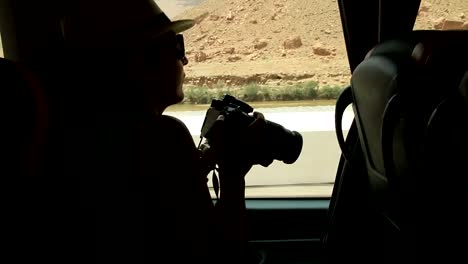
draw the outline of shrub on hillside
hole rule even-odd
[[[206,87],[202,86],[200,87],[191,87],[184,90],[185,97],[185,101],[194,104],[205,104],[210,102],[212,97],[215,95],[211,93],[210,94],[210,89]]]
[[[335,99],[339,96],[343,89],[343,87],[339,86],[331,86],[327,85],[319,89],[318,94],[318,98],[321,99]]]
[[[317,99],[318,95],[318,83],[315,81],[310,81],[303,84],[304,92],[305,99]]]
[[[213,98],[220,98],[226,94],[229,94],[240,99],[248,102],[269,101],[290,101],[305,100],[326,99],[328,100],[337,98],[343,89],[341,86],[327,86],[320,88],[318,87],[318,83],[314,81],[283,87],[267,87],[252,83],[240,88],[227,87],[211,88],[204,86],[191,86],[184,88],[185,98],[184,102],[194,104],[209,104]]]

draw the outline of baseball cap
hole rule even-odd
[[[147,40],[155,38],[169,32],[180,33],[194,26],[194,21],[190,19],[171,21],[168,17],[153,0],[75,0],[68,7],[68,11],[62,21],[62,30],[65,41],[70,45],[75,47],[88,49],[110,47],[124,47],[130,45],[134,45]]]

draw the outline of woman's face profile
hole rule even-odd
[[[175,33],[171,32],[155,39],[153,39],[138,51],[129,65],[130,77],[130,83],[136,86],[131,89],[141,89],[141,93],[139,93],[143,100],[146,108],[155,109],[162,112],[168,106],[181,102],[184,99],[183,86],[185,75],[182,62],[177,53],[175,36]]]

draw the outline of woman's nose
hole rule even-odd
[[[181,59],[181,61],[184,66],[188,64],[189,62],[187,57],[185,56],[184,55]]]

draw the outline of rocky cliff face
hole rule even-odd
[[[317,81],[321,84],[344,85],[349,82],[349,70],[338,7],[337,0],[207,0],[175,17],[196,19],[196,26],[185,33],[187,52],[190,62],[186,69],[188,78],[187,82],[195,84],[236,83],[257,81],[261,83],[271,82],[276,83],[302,81],[308,79]],[[467,29],[468,0],[424,0],[421,5],[415,29]]]

